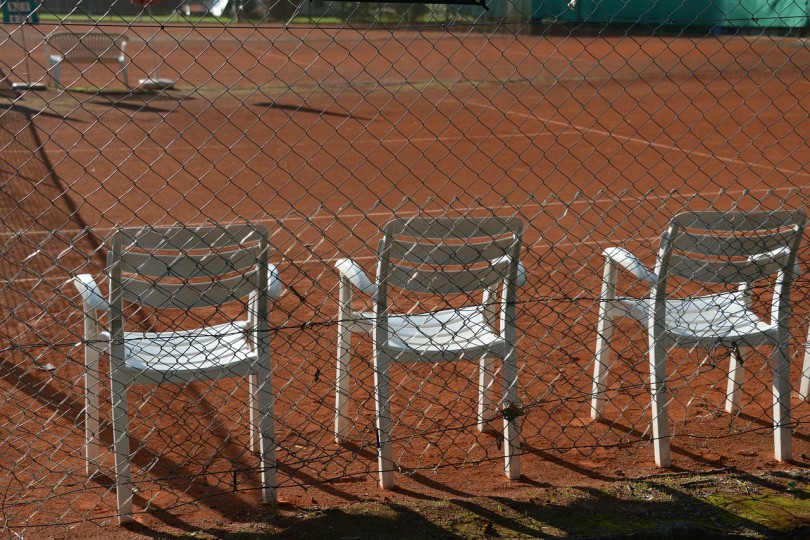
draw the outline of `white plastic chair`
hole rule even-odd
[[[55,89],[59,89],[61,85],[60,78],[62,61],[74,64],[86,64],[91,65],[96,63],[111,64],[117,64],[125,85],[129,87],[125,49],[128,41],[122,36],[113,36],[96,30],[83,33],[67,32],[57,32],[46,36],[45,42],[47,66],[47,70],[53,81]]]
[[[802,211],[748,212],[684,212],[674,217],[662,237],[655,270],[651,272],[627,250],[615,247],[604,250],[605,262],[599,311],[591,409],[592,419],[602,418],[605,407],[611,336],[614,318],[631,317],[648,327],[652,425],[655,459],[658,466],[669,467],[671,462],[667,412],[666,357],[668,348],[726,349],[731,352],[726,404],[726,410],[732,414],[739,411],[744,372],[740,350],[749,347],[772,345],[775,453],[777,460],[791,460],[789,318],[791,285],[797,273],[796,262],[806,217]],[[617,297],[617,268],[623,269],[650,285],[650,298]],[[752,287],[755,282],[773,284],[773,295],[769,320],[764,320],[751,309]],[[725,285],[725,292],[695,296],[673,297],[672,275],[694,284]]]
[[[197,227],[155,227],[124,229],[113,236],[108,256],[109,302],[105,300],[92,276],[83,273],[73,280],[83,299],[85,351],[85,407],[87,471],[91,476],[99,470],[99,355],[109,353],[117,499],[119,522],[132,520],[132,496],[127,406],[127,388],[134,384],[185,384],[192,381],[250,376],[251,445],[259,452],[263,501],[275,501],[275,457],[268,305],[269,298],[279,296],[283,289],[277,271],[268,261],[268,230],[259,224]],[[129,306],[143,306],[157,310],[178,309],[186,311],[238,302],[245,305],[246,319],[190,329],[171,329],[159,332],[128,331],[125,303]],[[100,331],[99,314],[107,314],[109,332]]]
[[[350,259],[341,259],[335,264],[340,276],[338,328],[335,433],[338,444],[345,439],[351,422],[348,409],[351,333],[372,334],[374,351],[374,386],[377,415],[379,485],[383,488],[394,487],[393,472],[389,369],[391,363],[466,361],[479,360],[478,426],[481,431],[493,417],[492,390],[494,375],[494,357],[502,357],[504,386],[501,396],[506,476],[513,480],[520,477],[519,405],[515,315],[517,289],[525,278],[519,260],[523,225],[520,218],[397,218],[386,225],[378,250],[377,283],[372,283],[359,266]],[[421,313],[393,313],[389,301],[389,288],[436,295],[484,291],[481,304]],[[352,309],[353,287],[374,297],[374,312],[356,312]],[[501,292],[500,311],[497,296]]]

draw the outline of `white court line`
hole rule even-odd
[[[528,218],[525,208],[537,211],[551,207],[563,207],[568,208],[584,205],[592,206],[619,201],[659,201],[680,199],[687,200],[700,195],[711,198],[721,195],[735,195],[765,193],[773,193],[794,190],[793,186],[777,188],[757,188],[753,189],[739,188],[733,190],[695,191],[688,193],[651,194],[642,196],[604,197],[597,199],[580,199],[571,202],[553,201],[545,203],[504,204],[488,207],[493,211],[506,209],[517,210]],[[317,212],[309,216],[289,215],[281,219],[265,219],[253,220],[251,222],[272,225],[279,221],[283,223],[310,222],[325,219],[359,220],[371,218],[389,219],[394,215],[389,211],[336,213]],[[331,257],[295,259],[289,261],[295,265],[302,266],[308,264],[330,264],[346,256],[340,255]],[[54,276],[46,278],[22,278],[15,280],[0,280],[0,284],[19,283],[56,282],[67,284],[68,280]],[[560,241],[552,243],[555,248],[564,248],[578,246],[597,246],[602,244],[605,240],[579,240],[577,241]],[[646,237],[636,236],[630,239],[634,242],[644,242],[657,240],[660,235]],[[60,235],[81,234],[86,229],[64,229],[59,231]],[[369,261],[376,260],[376,255],[352,256],[354,261]],[[541,241],[524,246],[529,251],[540,251]],[[461,212],[480,210],[480,207],[454,207],[453,210]],[[112,232],[113,228],[93,229],[97,235]],[[416,212],[397,212],[398,216],[405,217],[416,214]],[[189,222],[188,226],[200,226],[205,222]],[[30,235],[47,235],[52,234],[42,231]],[[0,237],[16,235],[13,233],[0,233]]]
[[[65,150],[61,147],[49,150],[48,145],[44,145],[46,153],[56,160],[58,156],[69,156],[87,154],[108,157],[112,154],[124,154],[128,156],[141,156],[146,150],[158,154],[165,154],[168,146],[173,151],[192,151],[196,154],[200,154],[204,150],[224,150],[232,151],[235,145],[229,145],[215,140],[196,146],[188,144],[177,144],[173,141],[165,146],[156,145],[134,147],[130,146],[106,146],[102,149],[84,147]],[[403,137],[376,139],[346,140],[344,145],[351,146],[361,144],[369,145],[437,142],[454,142],[464,140],[477,140],[482,141],[492,138],[508,141],[517,138],[555,137],[561,135],[581,133],[575,129],[570,131],[564,130],[558,133],[552,133],[548,131],[525,133],[466,135],[463,132],[457,135],[421,137]],[[289,148],[300,148],[313,147],[324,148],[332,144],[332,138],[325,144],[310,140],[303,143],[296,143]],[[30,155],[34,152],[23,150],[3,150],[4,155]]]
[[[685,154],[717,159],[730,163],[736,163],[751,167],[763,167],[790,175],[810,176],[802,171],[786,171],[782,169],[754,163],[749,163],[738,158],[728,158],[704,152],[685,150],[679,147],[651,141],[631,136],[626,136],[595,128],[578,126],[560,121],[540,118],[533,114],[506,111],[506,114],[517,115],[523,118],[531,118],[547,124],[557,125],[564,128],[562,132],[554,134],[547,131],[530,134],[516,133],[505,135],[490,134],[470,137],[461,135],[449,137],[437,137],[402,138],[362,141],[375,144],[386,143],[449,141],[465,139],[485,140],[491,138],[506,140],[521,137],[558,136],[572,129],[580,133],[591,132],[642,145],[681,152]],[[497,210],[506,208],[519,210],[525,214],[524,209],[540,209],[557,206],[592,205],[620,201],[638,201],[639,197],[607,197],[591,200],[580,199],[572,202],[554,201],[541,204],[535,203],[527,203],[520,205],[506,204],[491,208]],[[389,212],[382,212],[333,214],[324,212],[316,213],[309,216],[289,215],[279,221],[286,223],[299,221],[304,222],[322,219],[366,219],[370,217],[388,218],[393,215]],[[717,190],[713,192],[699,192],[706,197],[711,197],[723,194],[732,195],[736,194],[775,193],[797,189],[793,185],[776,188],[763,187],[751,189],[739,188],[732,190]],[[643,197],[644,201],[657,200],[686,199],[696,197],[699,193],[695,191],[688,194],[680,193],[676,194],[668,193],[661,195],[650,194]],[[335,261],[339,256],[314,260],[310,258],[291,261],[295,264],[327,263]],[[599,245],[596,240],[571,242],[557,242],[554,246],[563,247],[578,245]],[[22,278],[12,283],[21,283],[48,281],[55,281],[55,279]],[[207,144],[197,148],[186,144],[187,149],[198,150],[208,147],[229,147],[221,144]],[[63,229],[58,232],[63,235],[80,234],[83,229]],[[489,104],[466,101],[462,104],[475,106],[485,110],[489,108]],[[0,237],[16,236],[21,233],[8,232],[0,233]],[[43,231],[29,234],[29,236],[47,235],[52,234]],[[373,260],[374,256],[356,257],[356,260]],[[266,219],[256,221],[271,224],[278,220]],[[111,232],[111,229],[96,229],[97,233]],[[454,209],[460,211],[478,209],[470,207]],[[636,240],[651,240],[655,238],[636,238]],[[95,151],[91,149],[76,149],[88,152]],[[159,151],[166,151],[162,148],[154,148]],[[112,149],[106,148],[105,155]],[[132,148],[125,149],[132,154]],[[10,283],[7,279],[0,283]]]
[[[711,198],[723,194],[730,195],[788,191],[796,188],[790,187],[770,188],[723,190],[671,194],[615,197],[606,197],[590,200],[580,199],[572,202],[556,201],[541,204],[535,203],[526,203],[521,205],[505,204],[489,207],[493,211],[505,209],[520,211],[524,215],[528,214],[524,210],[528,208],[538,211],[544,208],[561,206],[567,208],[583,205],[595,206],[599,204],[621,201],[648,201],[681,199],[685,200],[693,198],[699,194]],[[324,219],[333,221],[337,218],[359,220],[371,217],[386,219],[393,217],[391,212],[378,211],[365,213],[360,212],[346,213],[316,213],[309,216],[288,215],[281,219],[269,219],[251,220],[255,223],[272,225],[278,221],[283,223],[296,222],[308,222]],[[344,255],[330,257],[294,259],[289,262],[300,267],[309,264],[329,264],[346,257]],[[0,280],[0,284],[21,283],[56,282],[67,285],[68,280],[54,276],[45,278],[22,278],[15,280]],[[552,243],[555,248],[565,248],[577,246],[597,246],[602,244],[605,240],[579,240],[577,241],[560,241]],[[646,237],[636,236],[629,240],[633,242],[645,242],[657,240],[660,235]],[[354,261],[369,261],[376,260],[376,255],[352,256]],[[529,251],[540,251],[541,241],[524,246]],[[77,234],[85,231],[84,229],[64,229],[59,234]],[[480,210],[480,207],[454,207],[456,211],[471,211]],[[403,217],[416,214],[416,212],[398,212],[397,215]],[[96,233],[109,233],[113,229],[95,229]],[[204,222],[190,222],[189,226],[203,226]],[[2,233],[0,236],[9,236],[13,233]]]
[[[647,140],[639,137],[623,135],[597,128],[580,126],[574,124],[546,118],[542,118],[530,113],[522,113],[509,110],[505,111],[497,110],[500,112],[526,119],[530,118],[546,124],[561,126],[567,129],[574,129],[582,133],[592,133],[611,137],[615,139],[669,151],[676,151],[688,155],[719,160],[728,163],[734,163],[743,165],[749,168],[761,168],[782,173],[788,176],[801,176],[810,177],[810,173],[800,170],[796,171],[788,170],[779,167],[749,162],[736,157],[726,157],[711,153],[694,150],[689,150],[676,146]],[[475,106],[485,110],[490,108],[489,104],[465,100],[462,104]]]
[[[748,167],[776,171],[789,176],[801,176],[810,178],[810,173],[785,169],[781,167],[745,161],[737,157],[729,157],[702,151],[685,149],[678,146],[650,141],[639,137],[623,135],[602,129],[577,125],[547,118],[542,118],[532,113],[499,110],[501,113],[525,119],[532,119],[548,125],[554,125],[564,128],[560,133],[553,133],[546,131],[530,133],[488,134],[470,136],[463,134],[449,136],[385,138],[381,139],[362,139],[358,141],[346,141],[351,144],[390,144],[438,142],[447,142],[465,140],[486,140],[492,137],[506,141],[518,138],[532,138],[564,135],[573,133],[593,133],[623,141],[668,151],[675,151],[683,154],[738,164]],[[142,155],[144,151],[152,151],[158,154],[167,152],[165,146],[139,146],[135,149],[128,146],[113,147],[107,146],[103,149],[81,148],[66,150],[62,148],[50,149],[45,145],[45,151],[53,156],[54,160],[59,156],[90,154],[108,157],[112,154],[119,153],[129,156]],[[169,144],[174,151],[194,151],[198,154],[203,150],[224,149],[231,151],[233,147],[217,141],[197,146],[188,144],[178,145],[173,142]],[[458,101],[463,105],[470,105],[485,110],[490,108],[491,104],[470,101]],[[311,146],[323,147],[325,145],[310,141],[296,144],[296,148]],[[14,155],[31,154],[22,150],[7,150],[3,153]]]
[[[628,201],[637,202],[642,201],[686,200],[701,196],[711,198],[722,195],[751,195],[786,192],[799,189],[794,186],[774,187],[723,189],[712,191],[698,191],[657,194],[645,194],[641,196],[609,196],[596,199],[579,199],[572,201],[555,200],[542,203],[528,202],[520,204],[503,204],[487,207],[494,211],[509,209],[518,210],[525,215],[524,208],[536,211],[551,207],[564,207],[569,208],[585,205],[594,206],[611,202]],[[293,212],[281,218],[267,218],[250,221],[273,226],[276,222],[291,223],[324,220],[360,220],[370,218],[390,218],[394,215],[388,211],[334,213],[318,211],[308,216]],[[39,231],[28,232],[20,231],[18,232],[0,232],[0,238],[9,238],[17,236],[25,236],[29,238],[52,236],[55,232]],[[87,229],[67,228],[54,231],[61,236],[75,236],[87,231]],[[99,237],[114,231],[112,228],[92,228],[92,232]],[[460,212],[480,210],[481,207],[453,207],[452,209]],[[187,226],[201,226],[208,222],[188,222]],[[416,212],[397,212],[398,216],[416,215]]]
[[[527,208],[538,211],[544,208],[560,206],[568,208],[585,204],[593,206],[604,203],[622,201],[638,201],[642,198],[646,201],[685,199],[695,198],[698,194],[711,198],[723,194],[727,195],[769,193],[793,190],[795,187],[769,188],[764,187],[756,189],[739,188],[734,190],[718,190],[711,192],[706,191],[685,193],[656,195],[611,197],[589,200],[580,199],[572,202],[554,201],[542,204],[534,203],[527,203],[520,205],[505,204],[489,207],[494,211],[503,209],[518,210],[524,215]],[[310,216],[289,215],[281,219],[270,219],[252,220],[256,223],[271,225],[278,221],[283,223],[315,221],[321,219],[328,219],[332,221],[336,218],[350,219],[387,218],[393,217],[392,212],[379,212],[357,213],[316,213]],[[48,276],[43,278],[22,278],[15,280],[0,280],[0,284],[5,285],[13,283],[59,283],[66,286],[69,279]],[[346,256],[335,256],[315,259],[311,257],[289,261],[295,265],[302,266],[308,264],[328,264]],[[602,244],[605,240],[581,240],[579,241],[560,241],[553,244],[557,249],[576,246],[597,246]],[[645,237],[636,236],[630,239],[634,242],[658,240],[660,235]],[[377,260],[375,255],[353,256],[354,261],[368,261]],[[85,229],[66,229],[58,232],[65,235],[82,233]],[[541,242],[525,245],[528,251],[540,251]],[[472,211],[479,210],[480,207],[457,207],[453,210],[461,211],[468,210]],[[415,212],[399,212],[399,216],[417,215]],[[113,229],[97,229],[96,233],[109,233]],[[15,233],[0,233],[0,236],[11,236]],[[204,224],[194,222],[187,225],[195,226]],[[39,234],[51,234],[43,232]]]

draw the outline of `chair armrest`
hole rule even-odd
[[[657,282],[657,276],[651,271],[637,258],[626,249],[617,247],[611,247],[604,250],[604,256],[607,260],[615,263],[638,278],[649,283],[653,284]]]
[[[774,261],[774,262],[783,257],[785,257],[791,252],[788,246],[783,246],[768,252],[755,254],[749,258],[751,261],[758,262],[769,262]]]
[[[516,283],[517,288],[521,288],[526,284],[527,280],[526,276],[525,267],[522,261],[518,260],[517,270]],[[502,264],[508,264],[511,258],[505,255],[493,260],[489,263],[493,266],[496,266]]]
[[[360,266],[350,259],[340,259],[335,262],[335,267],[340,275],[345,278],[355,287],[364,293],[371,295],[377,294],[377,285],[371,281]]]
[[[98,286],[93,278],[90,274],[81,274],[74,277],[72,281],[82,298],[86,310],[95,310],[106,311],[109,309],[109,305],[102,295]]]
[[[753,262],[760,263],[776,262],[782,258],[786,258],[790,253],[790,248],[787,246],[783,246],[769,252],[757,254],[750,257],[749,260]],[[801,274],[801,269],[797,258],[794,263],[793,270],[794,279]]]
[[[279,298],[284,291],[284,285],[280,277],[280,275],[275,265],[269,263],[268,268],[268,296],[273,299]]]

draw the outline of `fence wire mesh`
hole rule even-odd
[[[114,430],[108,340],[112,317],[100,311],[100,337],[89,339],[75,276],[88,274],[99,284],[102,303],[110,292],[110,242],[123,228],[252,224],[268,229],[269,261],[277,271],[284,291],[268,303],[277,496],[294,504],[375,498],[381,436],[376,423],[373,335],[355,335],[348,349],[348,422],[339,443],[334,438],[340,283],[337,261],[351,259],[375,282],[383,227],[393,218],[517,216],[524,224],[520,255],[526,280],[516,293],[517,398],[502,404],[485,430],[478,429],[479,360],[393,364],[389,372],[393,479],[409,493],[505,490],[503,420],[517,419],[523,482],[570,482],[565,473],[609,479],[655,473],[647,326],[625,318],[614,327],[604,415],[590,418],[605,248],[625,247],[652,269],[668,222],[681,211],[802,211],[810,195],[810,55],[807,7],[797,1],[776,12],[769,4],[718,2],[709,11],[660,2],[637,9],[634,2],[490,1],[487,10],[473,6],[333,2],[159,3],[149,8],[86,0],[46,0],[36,6],[37,21],[10,18],[0,42],[0,168],[2,224],[0,366],[0,522],[10,534],[33,534],[45,527],[112,521],[117,515]],[[133,385],[126,395],[134,514],[164,512],[193,521],[200,508],[221,511],[232,520],[260,511],[262,463],[251,445],[251,388],[242,376],[211,381]],[[689,470],[774,467],[774,420],[792,427],[792,462],[810,464],[810,409],[800,389],[809,311],[807,273],[798,273],[789,302],[790,385],[789,418],[775,418],[771,347],[743,348],[744,375],[737,408],[726,411],[730,345],[669,350],[666,356],[666,382],[673,465]],[[172,320],[143,307],[130,319],[128,331],[153,332],[223,323],[235,313],[214,309]],[[98,473],[88,474],[85,428],[89,426],[85,393],[98,377]],[[479,292],[436,300],[408,294],[397,298],[406,314],[482,302]],[[756,282],[752,309],[768,320],[771,282]],[[620,274],[619,293],[650,297],[651,289]],[[376,300],[355,289],[351,310],[373,312]],[[504,397],[502,363],[493,362],[495,402]],[[102,350],[98,371],[86,368],[86,347]],[[797,250],[800,269],[809,267],[807,243]]]

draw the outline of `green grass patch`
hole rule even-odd
[[[77,14],[63,15],[47,13],[43,13],[38,16],[42,22],[52,22],[93,25],[103,23],[146,24],[216,24],[223,25],[233,22],[229,19],[210,16],[198,16],[192,15],[187,17],[178,13],[162,15],[150,15],[146,13],[128,16],[112,14],[95,16],[84,14]]]
[[[763,494],[751,495],[731,495],[721,494],[708,496],[707,501],[737,519],[755,523],[775,531],[788,531],[792,529],[810,524],[810,491],[803,490],[792,493],[785,493],[767,492]]]

